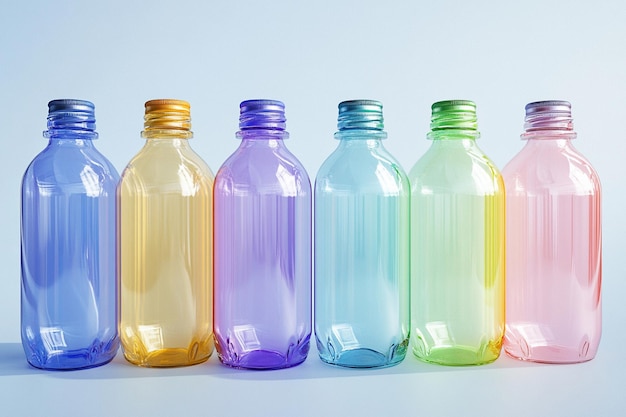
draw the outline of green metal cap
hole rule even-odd
[[[468,100],[448,100],[434,103],[432,106],[431,127],[432,131],[447,129],[472,130],[477,130],[477,126],[476,104]]]

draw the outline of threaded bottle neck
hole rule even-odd
[[[285,106],[283,102],[277,100],[259,99],[242,101],[240,104],[239,131],[235,134],[238,139],[288,139],[289,133],[285,131],[286,127]]]
[[[525,121],[524,128],[526,132],[545,130],[573,131],[573,121],[571,113],[571,104],[566,101],[553,100],[551,101],[541,101],[529,103],[525,107]]]
[[[373,100],[350,100],[341,102],[338,106],[338,130],[335,134],[335,139],[385,139],[387,134],[384,130],[383,106],[381,102]]]
[[[468,100],[448,100],[434,103],[431,107],[431,131],[428,135],[428,139],[475,139],[479,137],[476,109],[476,104]]]
[[[96,131],[95,108],[94,104],[86,100],[68,99],[51,100],[48,104],[47,129],[43,133],[44,137],[51,139],[56,139],[72,137],[88,140],[93,140],[98,138],[98,134]]]
[[[142,138],[180,138],[187,139],[193,137],[193,133],[191,130],[190,104],[184,100],[166,99],[149,100],[145,104],[144,129],[141,133]]]

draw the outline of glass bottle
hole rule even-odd
[[[221,362],[231,367],[255,369],[274,369],[294,366],[305,360],[309,350],[311,326],[311,187],[307,173],[299,161],[288,151],[283,141],[287,136],[283,102],[271,100],[250,100],[240,103],[240,129],[236,137],[242,140],[240,146],[223,164],[216,175],[214,228],[215,285],[214,289],[216,349]]]
[[[144,146],[123,171],[118,190],[120,213],[119,230],[121,289],[121,316],[120,331],[123,350],[127,360],[136,365],[150,367],[164,367],[190,365],[206,361],[213,351],[212,316],[212,196],[214,177],[209,167],[190,147],[189,140],[192,136],[189,102],[166,99],[145,102]]]
[[[49,140],[46,148],[34,158],[23,176],[21,204],[21,338],[27,360],[35,368],[65,370],[95,367],[113,360],[119,345],[117,326],[117,298],[115,228],[116,211],[115,190],[119,176],[112,164],[95,148],[93,141],[98,138],[95,123],[95,107],[90,101],[65,99],[49,101],[48,129],[42,133]]]
[[[407,176],[398,162],[385,149],[382,142],[387,136],[383,124],[382,103],[369,100],[355,100],[339,103],[338,132],[334,135],[340,142],[338,147],[320,167],[315,185],[315,335],[320,358],[329,364],[363,368],[395,365],[403,360],[407,349],[409,333],[409,210],[410,188]]]
[[[520,152],[507,164],[503,171],[507,192],[507,282],[505,351],[512,357],[529,361],[556,363],[571,363],[587,361],[595,357],[601,336],[601,277],[602,273],[601,224],[601,190],[599,178],[592,166],[570,143],[576,136],[573,127],[570,102],[562,101],[533,102],[526,106],[525,131],[520,137],[527,142]]]
[[[499,357],[504,332],[505,236],[505,197],[502,177],[497,168],[477,146],[476,140],[479,136],[477,129],[476,105],[472,101],[455,100],[438,102],[432,105],[431,131],[427,137],[434,142],[410,172],[411,190],[411,323],[413,351],[423,361],[447,365],[475,365],[492,362]]]

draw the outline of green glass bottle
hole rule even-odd
[[[431,131],[427,137],[433,141],[431,146],[410,172],[411,190],[411,332],[413,351],[423,361],[447,365],[476,365],[492,362],[499,357],[504,333],[505,227],[505,196],[502,176],[495,166],[476,144],[479,133],[477,129],[476,105],[472,101],[455,100],[438,102],[432,105]]]

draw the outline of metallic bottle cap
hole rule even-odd
[[[339,104],[338,127],[340,131],[352,129],[359,129],[384,130],[384,120],[382,112],[383,106],[381,102],[373,100],[351,100],[349,101],[344,101]]]
[[[47,124],[48,130],[43,132],[45,137],[52,137],[53,131],[64,130],[71,130],[80,133],[87,133],[91,135],[93,140],[98,136],[95,133],[96,126],[95,115],[95,108],[94,104],[86,100],[66,99],[51,100],[48,104],[48,111]]]
[[[437,102],[432,105],[431,128],[432,131],[447,129],[472,130],[477,130],[478,124],[477,125],[476,104],[468,100],[449,100]]]
[[[191,128],[190,103],[182,100],[168,99],[158,99],[145,102],[144,130],[141,137],[151,137],[153,133],[167,131],[174,131],[177,136],[188,137],[192,137]]]
[[[526,114],[525,119],[524,129],[528,132],[540,130],[558,130],[573,131],[573,121],[571,113],[571,105],[568,101],[552,100],[550,101],[541,101],[529,103],[525,107]]]
[[[244,101],[240,103],[240,110],[239,127],[242,131],[252,129],[267,129],[284,131],[286,127],[285,106],[281,101],[260,99]]]

